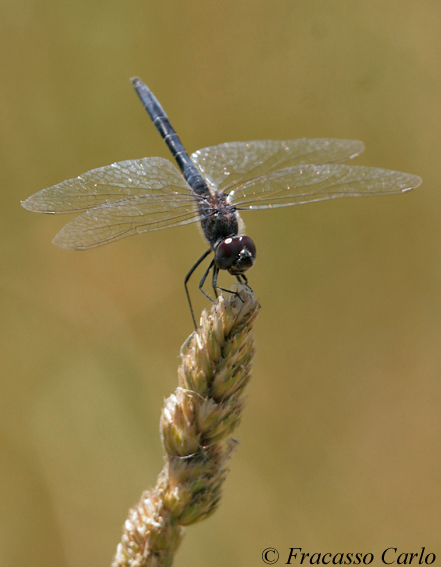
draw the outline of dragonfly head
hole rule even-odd
[[[234,236],[225,239],[219,243],[215,251],[215,260],[216,266],[220,269],[226,270],[233,275],[239,275],[243,273],[253,266],[256,256],[256,248],[254,242],[248,236]]]

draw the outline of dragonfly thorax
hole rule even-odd
[[[215,250],[221,242],[228,238],[237,236],[240,230],[242,230],[242,224],[234,206],[227,203],[226,196],[222,194],[214,194],[199,201],[199,211],[202,217],[201,226],[205,237],[213,250]]]
[[[215,251],[215,263],[218,268],[226,270],[233,275],[239,275],[243,273],[253,266],[256,256],[256,248],[252,239],[247,236],[232,236],[220,242]]]

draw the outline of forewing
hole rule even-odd
[[[191,195],[166,195],[162,194],[158,197],[150,194],[124,198],[119,201],[104,204],[87,211],[69,222],[54,238],[53,243],[60,247],[67,249],[86,249],[106,244],[130,236],[142,233],[195,222],[200,218],[195,201]]]
[[[232,142],[201,149],[191,155],[191,159],[213,190],[226,190],[232,186],[250,179],[272,171],[308,164],[321,164],[338,162],[353,158],[362,152],[365,147],[361,141],[333,139],[303,139],[282,141],[274,140],[266,140],[243,142]]]
[[[190,195],[190,189],[183,177],[175,167],[167,159],[156,157],[123,161],[89,171],[80,176],[42,190],[22,202],[23,207],[34,212],[57,213],[64,213],[81,212],[114,201],[120,200],[126,196],[145,195],[175,195],[179,194]]]
[[[352,197],[366,195],[376,195],[405,192],[418,186],[422,181],[419,177],[412,175],[379,168],[327,164],[325,165],[309,165],[286,169],[270,173],[251,180],[237,187],[229,193],[228,201],[236,206],[240,210],[244,210],[272,208],[299,204],[342,197]]]

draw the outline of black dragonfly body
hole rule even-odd
[[[302,139],[282,141],[268,140],[226,143],[198,150],[189,157],[165,113],[154,95],[140,79],[134,78],[132,82],[146,110],[174,156],[182,174],[166,159],[155,157],[123,161],[92,170],[78,177],[40,191],[22,202],[23,207],[31,211],[50,213],[82,213],[61,229],[53,240],[54,244],[67,249],[86,249],[102,245],[136,234],[199,221],[210,248],[199,258],[185,278],[185,287],[195,327],[195,321],[187,286],[189,278],[200,263],[213,251],[214,256],[199,285],[202,292],[210,299],[202,287],[210,271],[213,275],[212,286],[217,298],[217,279],[219,270],[226,270],[243,283],[248,284],[244,272],[253,265],[257,250],[251,238],[243,234],[243,225],[238,212],[279,207],[342,197],[399,193],[416,187],[422,182],[418,176],[377,168],[343,165],[336,163],[356,157],[365,148],[360,141],[333,139]]]

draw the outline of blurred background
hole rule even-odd
[[[70,217],[31,214],[20,207],[20,201],[41,189],[115,161],[148,156],[171,157],[133,91],[129,78],[138,74],[157,95],[189,153],[206,146],[237,140],[319,137],[361,139],[368,149],[356,162],[422,176],[423,186],[405,195],[340,200],[244,215],[248,234],[255,240],[259,256],[249,278],[262,306],[256,329],[257,355],[244,418],[237,434],[241,444],[232,461],[221,506],[210,520],[188,528],[175,565],[260,565],[263,548],[277,547],[285,564],[289,547],[302,547],[304,552],[372,552],[378,566],[384,548],[440,554],[441,464],[441,175],[441,3],[433,1],[373,0],[369,2],[305,0],[85,1],[1,0],[0,158],[2,199],[0,230],[1,277],[0,486],[0,564],[6,566],[109,566],[128,510],[154,482],[164,463],[157,425],[163,401],[176,387],[179,349],[193,329],[183,287],[184,275],[206,247],[194,225],[156,232],[86,252],[68,252],[52,246],[51,239]],[[196,275],[190,284],[196,312],[209,305],[198,292]],[[228,274],[220,282],[229,286]]]

